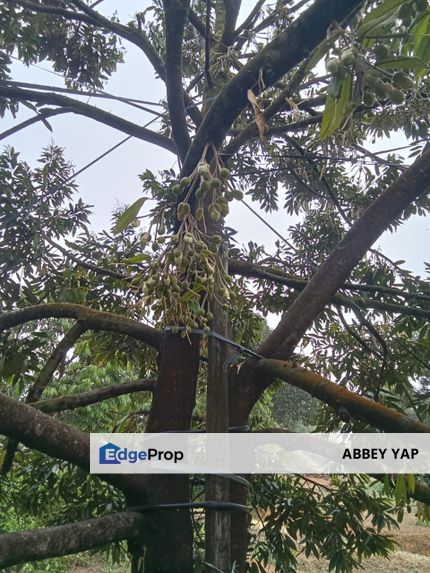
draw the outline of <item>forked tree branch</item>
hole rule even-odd
[[[101,330],[115,332],[129,336],[146,343],[154,348],[159,349],[161,335],[159,331],[136,320],[118,315],[113,313],[98,311],[79,304],[67,303],[47,303],[32,306],[5,314],[0,315],[0,332],[2,331],[31,321],[49,318],[72,318],[78,320],[86,329],[97,331]]]
[[[244,66],[242,70],[231,80],[227,84],[218,96],[205,116],[192,143],[182,170],[182,174],[188,174],[192,171],[199,160],[207,142],[212,142],[215,146],[219,147],[234,121],[247,105],[247,89],[253,89],[258,92],[264,84],[265,90],[275,84],[279,79],[307,56],[325,37],[328,28],[334,20],[339,21],[345,18],[362,3],[362,0],[318,0],[291,25],[291,26],[281,33]]]
[[[222,32],[221,41],[224,49],[233,44],[235,37],[235,29],[238,16],[241,4],[241,0],[224,0],[225,13],[224,18],[224,28]]]
[[[85,13],[96,21],[98,25],[109,30],[139,47],[144,53],[152,65],[155,71],[164,82],[166,82],[166,70],[164,62],[153,47],[149,39],[143,31],[136,28],[132,28],[110,20],[99,13],[87,5],[81,0],[71,0],[73,4],[81,9]],[[202,119],[199,109],[193,105],[192,99],[185,93],[184,97],[187,113],[195,124],[199,125]]]
[[[259,15],[262,8],[266,0],[258,0],[251,11],[247,17],[239,27],[235,30],[234,34],[234,38],[238,37],[244,32],[249,31],[254,24]]]
[[[4,568],[33,561],[73,554],[101,547],[113,542],[128,539],[141,538],[148,520],[142,513],[131,512],[121,512],[96,518],[64,525],[11,533],[0,534],[0,568]]]
[[[150,41],[144,32],[136,28],[129,27],[105,17],[81,0],[71,0],[71,2],[92,20],[97,26],[104,28],[129,41],[141,49],[146,56],[161,79],[165,80],[165,70],[164,63],[152,45]]]
[[[31,405],[36,408],[45,413],[51,413],[69,410],[101,402],[108,399],[137,392],[148,391],[153,392],[155,382],[152,380],[141,379],[136,381],[121,383],[99,388],[89,391],[36,402]]]
[[[410,433],[430,433],[430,426],[414,419],[404,414],[351,391],[331,381],[316,373],[296,365],[292,362],[267,359],[262,359],[257,364],[257,368],[272,376],[286,381],[290,384],[301,389],[328,405],[336,411],[340,409],[354,419],[363,421],[374,427],[387,432]]]
[[[257,350],[258,354],[267,358],[288,359],[301,339],[318,315],[344,284],[349,274],[377,239],[394,220],[416,199],[429,191],[430,169],[430,149],[420,157],[391,185],[372,203],[346,233],[344,237],[333,250],[286,312],[285,316]],[[254,367],[254,361],[249,360],[242,367],[239,374],[231,373],[229,388],[230,394],[230,402],[238,407],[230,411],[230,425],[241,425],[245,423],[253,407],[264,391],[273,382],[273,377]]]
[[[30,101],[45,105],[53,105],[67,108],[68,111],[87,117],[114,128],[127,134],[147,142],[154,144],[175,154],[177,153],[175,143],[169,138],[110,113],[104,110],[75,99],[56,93],[42,92],[3,85],[0,85],[0,97],[3,97],[19,101]]]

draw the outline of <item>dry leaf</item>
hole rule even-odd
[[[257,125],[259,133],[260,139],[263,140],[265,139],[265,134],[267,131],[268,127],[265,119],[264,114],[261,109],[259,100],[252,90],[248,89],[247,93],[247,97],[251,104],[252,105],[255,117],[255,121]]]

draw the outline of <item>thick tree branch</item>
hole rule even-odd
[[[102,330],[120,333],[129,336],[146,343],[158,349],[161,335],[156,329],[141,323],[133,319],[111,313],[94,310],[79,304],[67,303],[48,303],[28,307],[13,312],[0,315],[0,332],[18,325],[26,323],[30,321],[48,318],[73,318],[81,322],[84,327],[90,330]]]
[[[0,434],[18,441],[30,448],[35,449],[52,457],[69,462],[87,471],[89,470],[90,460],[90,452],[89,435],[44,413],[33,407],[20,402],[0,393]],[[99,478],[127,492],[138,494],[142,497],[145,485],[145,476],[120,474],[116,475],[103,474]]]
[[[190,146],[191,140],[188,131],[184,103],[184,93],[182,85],[182,49],[184,30],[188,17],[189,0],[163,0],[166,33],[165,37],[166,59],[165,65],[166,71],[166,83],[168,107],[172,130],[173,137],[181,159],[183,161]]]
[[[218,148],[232,124],[247,104],[247,90],[261,85],[263,80],[265,88],[272,86],[285,74],[306,57],[325,37],[327,29],[333,20],[341,21],[361,4],[363,0],[318,0],[291,25],[286,31],[282,32],[250,61],[243,68],[225,87],[218,96],[205,116],[188,153],[182,170],[184,174],[191,172],[201,156],[205,144],[210,141]]]
[[[53,105],[67,108],[71,112],[90,118],[137,138],[156,145],[176,154],[177,150],[174,142],[167,137],[140,126],[136,124],[93,106],[57,93],[44,93],[32,90],[18,88],[0,85],[0,97],[21,101],[30,101],[45,105]]]
[[[225,48],[233,44],[235,37],[235,30],[237,19],[239,12],[241,4],[241,0],[224,0],[225,11],[224,24],[224,28],[222,33],[221,42],[224,48]]]
[[[419,158],[389,187],[369,206],[363,214],[352,226],[312,278],[309,283],[293,303],[280,323],[258,350],[261,355],[269,357],[288,358],[303,335],[326,304],[331,301],[338,289],[342,287],[348,275],[375,241],[394,220],[416,199],[429,191],[430,169],[430,150]]]
[[[51,413],[69,410],[93,404],[122,395],[145,391],[153,392],[155,381],[143,379],[130,382],[112,385],[96,389],[86,392],[40,401],[33,403],[34,407],[45,413]]]
[[[292,362],[267,359],[262,359],[257,364],[257,368],[272,376],[286,381],[290,384],[307,392],[312,396],[317,398],[337,411],[341,408],[352,418],[366,422],[376,428],[389,432],[430,433],[430,426],[413,419],[393,409],[350,391],[332,382],[318,374],[296,365]]]
[[[77,322],[66,334],[56,347],[48,360],[40,372],[36,380],[30,389],[24,402],[29,403],[36,402],[41,396],[46,387],[51,380],[54,373],[58,367],[64,360],[68,351],[71,349],[79,338],[86,330],[82,323]],[[0,474],[6,475],[11,469],[16,451],[18,446],[18,442],[14,440],[9,440],[6,445],[6,449]]]
[[[140,513],[131,511],[118,513],[64,525],[18,532],[0,534],[0,568],[4,568],[23,563],[82,552],[100,547],[116,541],[135,538],[141,536],[149,519]]]

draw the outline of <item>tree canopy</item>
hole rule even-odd
[[[148,5],[129,3],[135,13],[128,23],[103,11],[103,0],[6,0],[0,4],[0,114],[17,118],[0,140],[41,121],[55,135],[56,115],[75,114],[171,152],[171,162],[159,173],[142,161],[141,193],[132,204],[113,211],[111,227],[97,233],[89,225],[90,207],[79,198],[76,174],[64,150],[54,144],[41,150],[38,165],[29,165],[15,148],[6,145],[0,153],[0,434],[4,436],[0,490],[0,568],[48,559],[105,547],[114,559],[130,558],[131,572],[262,571],[271,563],[277,571],[296,571],[299,551],[329,559],[329,569],[347,573],[372,554],[387,555],[394,546],[384,527],[394,527],[414,499],[422,504],[422,515],[429,517],[430,489],[426,476],[332,476],[326,485],[314,483],[311,476],[211,477],[205,476],[89,475],[89,431],[272,431],[297,431],[298,412],[305,427],[322,431],[429,432],[430,283],[400,260],[393,260],[374,245],[384,232],[394,233],[417,216],[428,216],[430,186],[429,113],[430,9],[426,0],[259,0],[252,6],[237,0],[154,0]],[[150,64],[165,94],[155,107],[141,92],[129,97],[108,93],[105,86],[125,59],[132,44]],[[244,246],[229,220],[229,208],[241,201],[278,236],[273,250],[256,239]],[[11,64],[14,57],[29,66],[46,61],[64,80],[64,88],[14,80]],[[153,113],[152,128],[106,110],[103,103],[112,99]],[[285,213],[285,225],[274,229],[270,216],[276,211]],[[274,330],[264,320],[271,312],[280,318]],[[261,522],[249,528],[253,506]]]

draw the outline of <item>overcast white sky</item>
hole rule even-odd
[[[128,204],[136,200],[141,194],[141,186],[137,175],[148,168],[154,171],[171,167],[175,160],[174,156],[143,141],[132,139],[77,178],[80,194],[84,201],[94,206],[92,221],[94,230],[108,229],[111,213],[117,204]],[[11,145],[21,152],[21,157],[33,165],[42,148],[52,141],[65,148],[67,158],[79,169],[125,137],[123,133],[76,115],[67,114],[49,119],[54,131],[52,135],[40,122],[2,141],[0,145]],[[126,50],[125,61],[106,86],[106,91],[118,95],[156,101],[165,96],[162,83],[154,79],[152,71],[143,54],[133,45],[124,43]],[[403,259],[407,261],[405,267],[418,274],[424,274],[423,260],[429,261],[430,229],[429,219],[414,217],[394,235],[386,233],[378,243],[386,254],[395,260]],[[250,240],[265,244],[269,249],[277,237],[242,205],[236,202],[228,219],[228,225],[238,230],[238,241],[245,244]],[[28,68],[18,63],[14,63],[14,80],[63,86],[62,78],[33,66]],[[120,3],[113,0],[106,0],[97,8],[108,16],[116,9],[121,20],[127,22],[135,11],[141,11],[150,3],[146,0],[124,0]],[[143,125],[153,117],[149,114],[120,103],[92,98],[90,103],[104,108]],[[288,214],[281,210],[270,215],[270,223],[283,235],[292,222]],[[242,15],[243,19],[253,5],[255,1],[243,0]],[[34,114],[24,107],[16,121],[22,121]],[[14,123],[9,116],[2,120],[2,132]],[[394,147],[403,141],[396,138],[384,143],[384,147]],[[48,64],[42,63],[42,67],[49,68]]]

